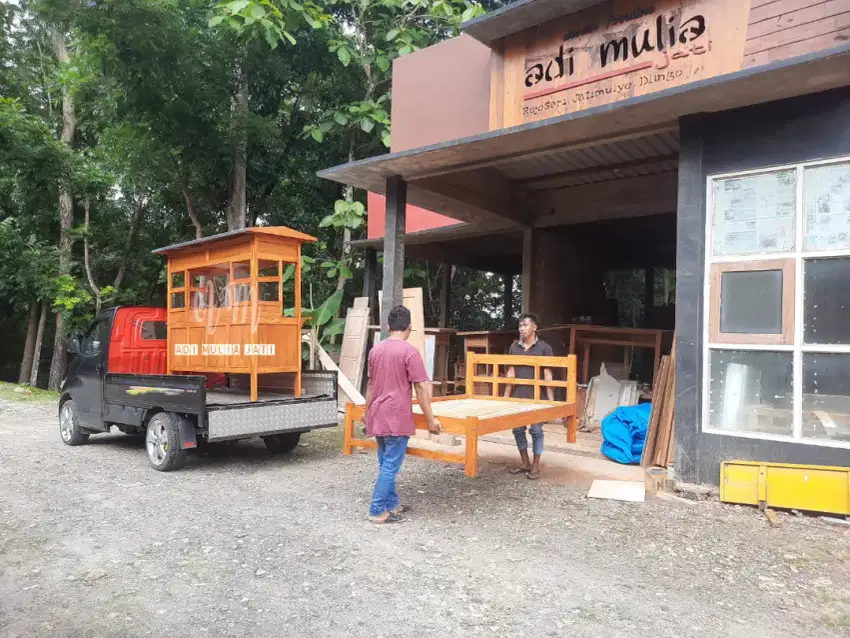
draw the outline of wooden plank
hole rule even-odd
[[[411,313],[411,332],[408,342],[415,347],[425,362],[425,334],[423,293],[422,288],[403,289],[403,304]],[[379,291],[379,304],[381,308],[380,316],[384,317],[383,310],[383,291]]]
[[[644,448],[641,459],[641,466],[646,466],[651,465],[654,458],[661,414],[663,407],[663,398],[665,393],[668,380],[669,357],[663,356],[661,360],[660,370],[653,392],[653,397],[650,417],[650,421]]]
[[[847,43],[850,38],[850,27],[809,39],[792,43],[753,54],[747,55],[744,59],[742,68],[746,68],[763,65],[804,55],[809,53],[837,47]]]
[[[475,417],[470,417],[467,421],[465,461],[465,476],[472,478],[476,477],[478,472],[478,419]]]
[[[751,12],[747,36],[747,40],[765,36],[794,26],[798,26],[850,11],[850,0],[781,0],[760,8],[755,12]]]
[[[339,368],[352,383],[354,387],[361,388],[364,369],[364,364],[368,335],[368,329],[370,310],[368,306],[364,308],[350,308],[347,313],[340,355]]]
[[[817,37],[826,35],[850,28],[850,12],[787,28],[780,31],[747,41],[744,53],[744,57],[787,45],[812,41]],[[811,43],[806,52],[813,52],[818,49],[812,48]]]
[[[317,344],[315,347],[321,363],[325,369],[337,372],[338,385],[341,389],[351,401],[357,404],[365,404],[365,399],[356,387],[354,387],[351,382],[339,369],[325,350]]]
[[[668,362],[667,380],[660,419],[653,462],[656,466],[666,467],[668,454],[669,442],[673,435],[674,412],[675,406],[675,361],[674,357],[675,353],[671,353]]]
[[[461,464],[465,464],[465,455],[457,454],[414,447],[408,447],[406,453],[408,455],[434,460],[452,463]],[[353,447],[359,447],[369,449],[377,449],[377,442],[372,440],[364,439],[355,439],[352,441]]]

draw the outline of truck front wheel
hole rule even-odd
[[[286,433],[262,437],[267,449],[274,454],[281,453],[288,453],[296,448],[300,440],[301,432],[296,432],[292,433]]]
[[[61,438],[66,445],[75,446],[85,443],[89,438],[89,433],[82,430],[79,422],[77,409],[74,400],[68,399],[62,406],[60,410],[59,421]]]
[[[178,469],[185,462],[185,452],[182,447],[179,426],[180,417],[172,413],[160,412],[152,417],[148,423],[146,435],[146,449],[150,465],[155,469],[163,472]]]

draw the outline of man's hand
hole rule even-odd
[[[433,434],[437,434],[437,435],[442,433],[442,429],[440,421],[436,418],[433,418],[431,422],[428,425],[429,432]]]

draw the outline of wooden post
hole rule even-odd
[[[353,404],[349,402],[346,405],[344,424],[344,438],[343,453],[347,455],[352,455],[354,433]]]
[[[577,356],[573,354],[568,357],[567,378],[568,383],[567,392],[567,403],[573,405],[575,409],[573,416],[567,417],[567,443],[576,443],[577,439],[577,423],[579,412],[579,407],[576,403],[577,397]]]
[[[380,313],[378,307],[377,280],[377,252],[373,249],[367,249],[365,254],[364,275],[363,297],[367,298],[370,311],[369,321],[371,325],[380,322]]]
[[[383,261],[383,301],[380,311],[380,324],[382,338],[387,338],[388,314],[394,306],[402,304],[403,292],[406,212],[406,183],[401,177],[395,176],[387,179],[386,198],[386,216]]]
[[[255,346],[258,342],[259,314],[258,296],[259,298],[258,269],[257,236],[253,236],[251,244],[250,259],[250,290],[251,300],[250,339],[250,343]],[[250,381],[250,400],[253,402],[258,400],[258,359],[256,355],[249,357]]]
[[[296,349],[296,353],[298,364],[298,368],[296,375],[294,393],[296,397],[300,396],[302,389],[302,359],[301,354],[303,343],[301,340],[302,318],[301,279],[301,245],[299,242],[297,250],[296,261],[294,271],[294,303],[298,341],[298,345]],[[283,270],[283,264],[281,264],[281,289],[280,293],[282,298],[283,292],[282,278]]]
[[[535,254],[536,244],[535,229],[531,227],[526,227],[523,232],[522,272],[521,299],[521,308],[523,313],[527,313],[531,312],[533,292],[532,290],[535,282],[536,271],[535,264]]]
[[[470,477],[476,477],[478,472],[478,417],[470,417],[466,419],[466,436],[465,459],[464,467],[465,469],[465,476]]]
[[[440,314],[438,327],[443,328],[448,328],[448,322],[451,296],[450,293],[451,273],[452,267],[449,263],[443,263],[442,268],[440,294]]]
[[[503,322],[504,328],[512,328],[513,318],[512,310],[513,306],[513,274],[504,274],[503,277],[504,286],[503,297]]]
[[[476,374],[476,353],[473,351],[466,351],[466,396],[469,397],[474,395],[474,377]]]

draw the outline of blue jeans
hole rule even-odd
[[[399,506],[399,499],[395,485],[395,480],[404,460],[409,440],[409,436],[376,436],[378,450],[379,472],[373,494],[370,510],[370,516],[378,516]]]
[[[544,448],[544,440],[543,423],[537,423],[527,427],[530,432],[532,441],[533,453],[536,456],[542,455]],[[528,450],[528,444],[526,434],[526,426],[512,429],[516,441],[517,447],[520,451]]]

